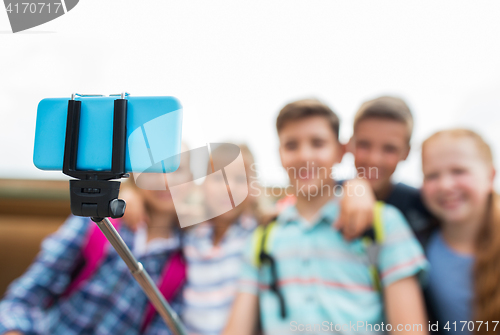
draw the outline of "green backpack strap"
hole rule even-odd
[[[252,244],[253,246],[253,259],[254,265],[258,268],[260,268],[262,264],[262,254],[269,254],[270,248],[270,239],[269,237],[276,226],[277,221],[275,220],[268,224],[259,226],[254,231]]]
[[[382,217],[383,210],[385,206],[385,202],[377,201],[374,208],[374,215],[373,228],[368,231],[363,237],[362,240],[366,247],[366,250],[369,262],[369,270],[371,274],[373,283],[374,289],[381,292],[382,288],[378,264],[378,258],[382,244],[384,243],[385,239],[384,225]]]
[[[283,294],[280,289],[278,282],[278,277],[276,261],[270,252],[270,249],[272,234],[277,226],[277,221],[275,220],[264,226],[259,226],[255,231],[253,237],[253,249],[254,253],[253,258],[254,265],[259,269],[262,267],[263,263],[267,263],[269,265],[271,273],[271,281],[269,287],[270,291],[275,293],[279,301],[281,318],[285,319],[287,315],[285,303]]]

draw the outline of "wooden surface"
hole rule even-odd
[[[34,259],[40,248],[41,241],[52,232],[56,231],[70,213],[68,181],[26,180],[0,179],[0,295],[3,294],[8,284],[23,273]]]
[[[40,217],[11,215],[0,215],[0,270],[0,295],[2,295],[10,282],[24,273],[24,272],[34,259],[40,248],[40,244],[45,237],[55,231],[64,222],[65,218],[59,216],[54,218],[47,216]]]

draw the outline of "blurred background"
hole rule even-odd
[[[12,34],[6,12],[0,11],[0,295],[11,280],[21,274],[37,252],[41,240],[60,225],[69,213],[68,180],[59,172],[38,171],[33,165],[32,160],[37,103],[46,97],[69,97],[72,92],[109,94],[127,91],[134,95],[173,95],[184,105],[183,137],[192,149],[210,142],[229,141],[248,144],[257,161],[260,181],[264,187],[285,186],[287,179],[280,166],[275,119],[280,108],[289,101],[307,97],[316,97],[330,105],[341,118],[341,139],[346,142],[351,136],[354,113],[363,101],[384,94],[395,95],[406,99],[414,114],[415,126],[411,155],[397,170],[395,179],[418,187],[421,182],[419,146],[423,139],[439,129],[457,126],[469,127],[479,132],[491,144],[496,155],[496,164],[500,167],[500,61],[500,2],[430,1],[409,2],[395,1],[359,1],[355,2],[323,1],[178,1],[84,0],[65,15],[53,21],[24,32]],[[352,159],[348,154],[340,166],[347,171],[352,167]]]

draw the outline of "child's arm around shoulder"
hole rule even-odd
[[[422,248],[410,229],[403,215],[393,206],[385,205],[382,214],[382,220],[384,228],[384,237],[379,257],[380,274],[384,291],[384,299],[387,322],[391,324],[394,330],[404,331],[405,333],[428,334],[427,318],[421,285],[419,279],[424,279],[428,266]],[[401,324],[403,329],[395,329]]]
[[[340,202],[340,211],[339,216],[334,225],[337,230],[341,231],[346,240],[351,240],[361,236],[365,231],[372,227],[373,215],[373,209],[376,202],[376,199],[371,186],[368,181],[358,178],[344,181],[342,185],[343,192],[343,196]]]
[[[0,303],[0,333],[16,330],[28,334],[34,333],[37,327],[36,319],[42,317],[41,312],[51,305],[66,289],[71,280],[71,276],[81,256],[82,245],[86,241],[89,219],[71,216],[60,228],[57,232],[48,237],[43,241],[41,250],[34,261],[25,273],[10,285],[3,299]]]

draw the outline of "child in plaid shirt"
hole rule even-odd
[[[54,335],[89,334],[171,334],[157,312],[145,328],[144,319],[149,304],[146,296],[114,249],[107,245],[102,261],[96,271],[75,290],[68,294],[67,289],[84,265],[83,251],[88,240],[89,233],[95,224],[87,218],[71,216],[56,233],[47,238],[43,243],[41,252],[25,274],[12,283],[0,305],[0,334],[50,334]],[[122,225],[120,235],[156,283],[174,253],[180,249],[179,234],[174,228],[177,223],[177,218],[170,192],[168,187],[160,191],[139,190],[147,210],[148,223],[141,225],[134,231]],[[181,294],[177,292],[171,303],[174,310],[179,311]],[[191,172],[176,171],[179,174]],[[164,180],[162,177],[154,180]]]

